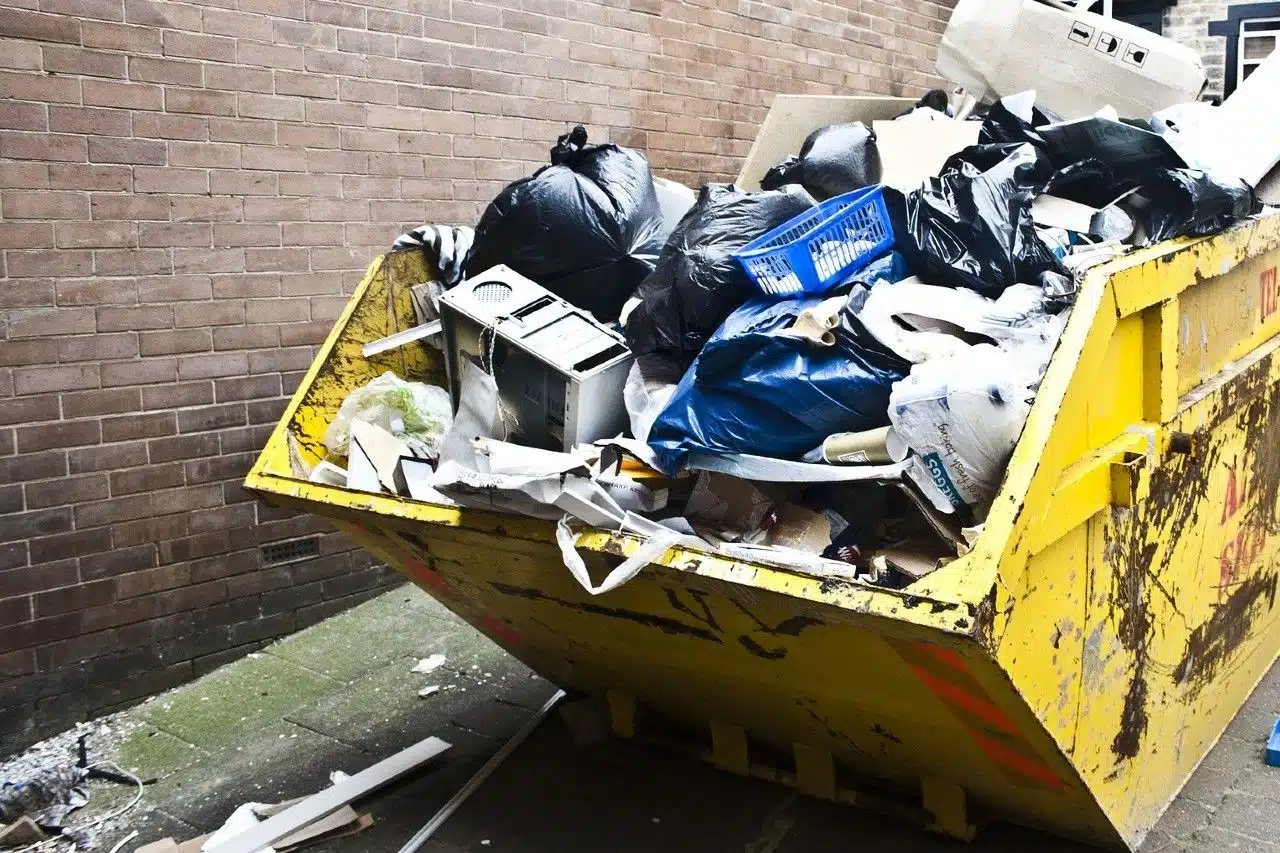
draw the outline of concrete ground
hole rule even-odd
[[[383,853],[397,850],[555,690],[422,593],[405,586],[134,709],[112,725],[131,732],[118,747],[118,763],[144,777],[156,777],[139,806],[97,841],[103,851],[132,828],[142,833],[125,851],[167,834],[182,840],[216,828],[238,804],[248,801],[271,802],[311,793],[326,785],[333,769],[353,773],[431,734],[455,744],[439,762],[357,805],[376,819],[371,830],[311,848],[319,853]],[[879,853],[950,851],[1064,853],[1091,849],[1009,825],[990,825],[968,848],[895,821],[798,796],[780,787],[724,774],[686,758],[610,738],[591,746],[578,746],[560,715],[553,715],[422,849],[428,853],[503,851],[514,853],[623,853],[744,851],[748,853],[843,853],[854,846]],[[1144,851],[1280,851],[1280,769],[1268,769],[1261,758],[1265,735],[1280,708],[1280,667],[1272,671],[1147,841]],[[120,787],[94,783],[95,800],[79,820],[104,813],[129,797]],[[437,652],[446,655],[444,666],[429,675],[409,672],[417,660]],[[422,699],[417,692],[432,683],[443,689]]]

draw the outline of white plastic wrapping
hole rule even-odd
[[[630,420],[632,435],[641,442],[645,442],[655,420],[668,403],[682,377],[682,373],[676,361],[658,355],[645,355],[637,358],[630,368],[623,390],[624,403]]]
[[[449,394],[445,389],[422,383],[405,381],[388,371],[348,395],[325,433],[325,443],[330,453],[342,456],[348,455],[351,423],[358,420],[377,425],[404,441],[416,455],[430,459],[438,456],[441,443],[452,422],[452,406]]]

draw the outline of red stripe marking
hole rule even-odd
[[[958,707],[971,714],[1001,729],[1020,736],[1020,733],[1014,725],[994,704],[934,675],[922,668],[910,664],[912,669],[931,691],[940,699]]]
[[[968,732],[975,742],[990,759],[1034,781],[1056,789],[1062,789],[1066,784],[1047,767],[1034,759],[1014,750],[970,728]]]
[[[942,662],[960,671],[968,673],[964,660],[954,651],[928,643],[919,642],[912,644],[914,648],[933,657]]]

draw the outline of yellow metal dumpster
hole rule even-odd
[[[643,731],[650,716],[707,735],[708,755],[722,769],[778,779],[813,795],[917,815],[938,831],[968,838],[985,819],[1000,818],[1113,847],[1135,849],[1276,657],[1280,644],[1276,606],[1280,497],[1280,216],[1240,224],[1211,239],[1176,241],[1128,256],[1089,272],[987,521],[972,552],[901,591],[808,576],[799,571],[673,549],[617,590],[594,598],[565,570],[551,523],[312,484],[294,475],[296,456],[311,464],[324,457],[323,433],[346,394],[384,371],[442,384],[442,366],[416,345],[364,359],[361,345],[414,323],[408,288],[429,276],[420,253],[391,254],[374,262],[311,368],[245,484],[264,499],[325,517],[530,666],[559,685],[607,698],[619,734]],[[597,579],[640,544],[628,536],[591,530],[578,543]]]

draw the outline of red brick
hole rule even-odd
[[[118,0],[40,0],[39,7],[41,11],[46,12],[107,21],[123,21],[123,4]]]
[[[235,454],[230,454],[224,450],[223,454],[216,457],[189,461],[184,464],[186,479],[190,484],[217,482],[242,479],[249,471],[257,457],[257,450]]]
[[[270,94],[275,91],[273,74],[270,70],[249,68],[238,66],[210,65],[206,70],[206,84],[209,88],[232,92],[254,92]]]
[[[238,274],[213,276],[213,298],[220,299],[265,297],[279,296],[281,291],[280,276],[272,273],[246,273]]]
[[[0,408],[0,424],[8,425],[19,424],[28,424],[59,419],[60,413],[59,399],[55,393],[47,395],[6,400],[4,406]],[[55,342],[33,341],[31,343],[53,343]]]
[[[311,124],[332,124],[362,127],[366,124],[367,116],[367,108],[363,104],[341,103],[335,103],[322,101],[307,101],[305,108],[305,121]]]
[[[247,404],[248,423],[252,425],[265,424],[275,424],[280,420],[290,400],[281,397],[280,399],[255,401]],[[307,357],[303,367],[309,366],[310,360],[309,348],[299,348],[290,350],[270,350],[260,354],[292,354],[300,351]],[[251,354],[251,368],[253,361],[252,356],[258,354]]]
[[[93,257],[90,251],[72,251],[29,250],[25,251],[5,253],[9,276],[14,279],[52,276],[87,276],[93,273]]]
[[[168,251],[161,249],[144,249],[112,250],[108,249],[94,252],[94,272],[99,275],[117,276],[133,274],[138,275],[168,274],[172,272],[172,259]]]
[[[179,378],[184,380],[232,376],[241,376],[248,373],[248,361],[246,353],[229,352],[212,355],[185,356],[179,360]]]
[[[18,453],[30,453],[45,450],[80,446],[99,443],[101,439],[101,428],[99,422],[95,420],[54,422],[16,429]]]
[[[133,131],[135,137],[171,140],[187,140],[198,141],[208,139],[211,120],[204,117],[189,115],[142,112],[133,114]]]
[[[27,70],[39,72],[41,68],[41,45],[35,42],[13,39],[0,39],[0,62],[5,68],[17,70]]]
[[[146,358],[124,362],[105,363],[101,367],[101,380],[103,387],[134,386],[175,381],[177,377],[177,367],[173,359]]]
[[[16,159],[54,160],[73,162],[85,162],[88,158],[88,140],[81,136],[46,134],[36,134],[7,131],[0,131],[0,157]],[[1,88],[4,81],[0,81]]]
[[[190,569],[188,565],[178,564],[149,569],[117,576],[115,580],[117,597],[121,600],[181,587],[190,584]]]
[[[32,509],[104,499],[110,495],[107,475],[99,474],[71,477],[39,482],[28,482],[23,486],[28,509]]]
[[[89,138],[89,159],[96,163],[117,163],[143,165],[163,165],[166,161],[166,148],[164,142],[152,140],[122,139],[107,139]]]
[[[105,445],[72,450],[66,454],[66,463],[71,474],[76,474],[133,467],[146,464],[147,459],[145,442],[135,442]]]
[[[315,174],[285,174],[280,176],[279,189],[281,196],[301,196],[309,198],[328,195],[333,196],[341,195],[341,177],[336,174],[319,175]],[[335,134],[338,128],[322,128],[321,131],[327,134]]]
[[[43,563],[78,557],[111,549],[111,538],[109,529],[99,528],[90,530],[82,530],[48,538],[31,540],[29,544],[33,563]],[[44,588],[53,588],[47,584]]]
[[[31,307],[47,307],[55,304],[54,288],[51,280],[38,280],[22,279],[15,279],[7,281],[0,281],[0,309]],[[6,357],[0,354],[0,364],[23,364],[32,362],[14,361],[12,356]]]
[[[86,555],[80,558],[80,575],[85,581],[115,576],[127,572],[141,570],[156,565],[156,546],[151,543],[122,547],[123,540],[118,531],[142,526],[134,522],[115,527],[114,541],[115,547],[106,553]]]
[[[196,352],[206,352],[212,350],[212,337],[209,329],[183,329],[170,331],[145,332],[140,335],[141,354],[145,356],[154,355],[169,355]]]
[[[10,338],[29,337],[38,337],[87,333],[95,332],[94,315],[93,309],[81,308],[39,308],[33,309],[12,311],[8,313],[9,333]]]
[[[12,8],[0,8],[0,32],[10,38],[76,44],[80,43],[80,21],[75,18],[33,12]]]
[[[163,223],[144,223],[139,223],[139,245],[143,247],[167,247],[178,246],[191,247],[210,246],[212,239],[212,226],[206,223],[185,223],[181,222]]]
[[[217,434],[206,433],[165,438],[155,439],[148,442],[148,454],[152,464],[185,459],[194,459],[217,455],[219,451],[219,439]]]
[[[339,97],[344,101],[370,103],[393,104],[397,103],[397,85],[393,83],[377,81],[341,78],[339,88]]]
[[[0,102],[0,128],[15,130],[38,131],[49,131],[48,107],[43,104],[9,100],[11,101]]]
[[[308,218],[308,207],[306,199],[246,198],[244,202],[243,214],[246,221],[260,221],[277,222],[295,220],[300,220],[305,222]]]
[[[89,215],[89,195],[82,193],[64,192],[7,190],[1,193],[3,216],[9,219],[87,219]]]
[[[214,390],[211,381],[179,383],[173,385],[143,388],[142,393],[143,408],[147,410],[162,409],[214,403]]]
[[[37,618],[42,618],[105,604],[115,600],[115,592],[113,583],[109,581],[93,581],[36,594],[33,599]]]
[[[69,418],[89,417],[115,413],[139,411],[141,407],[141,393],[137,388],[110,389],[65,393],[61,394],[62,413]]]
[[[228,197],[179,197],[171,199],[171,212],[175,221],[196,221],[205,222],[228,221],[239,221],[243,216],[243,203],[241,199]]]
[[[19,188],[40,189],[49,188],[49,177],[50,167],[42,163],[0,163],[0,188]]]
[[[302,172],[307,170],[307,151],[271,146],[243,145],[242,150],[242,168],[249,169]]]
[[[215,381],[215,391],[216,399],[220,402],[226,402],[280,396],[282,392],[279,376],[267,375],[269,376],[253,376],[231,379],[219,379]]]
[[[65,508],[40,510],[21,513],[10,513],[0,517],[0,540],[5,542],[33,537],[67,533],[71,530],[71,509]]]
[[[198,35],[194,33],[171,30],[164,33],[163,48],[164,55],[231,63],[236,61],[235,39],[218,36]]]
[[[218,224],[214,226],[213,241],[215,247],[256,247],[281,245],[280,225],[256,224]]]
[[[161,86],[144,83],[126,83],[104,80],[83,80],[83,104],[88,105],[95,105],[140,110],[162,110],[163,98]]]
[[[58,342],[59,358],[60,362],[95,361],[110,359],[131,358],[138,355],[138,342],[136,333],[117,333],[76,336],[63,338]]]
[[[165,306],[145,306],[136,308],[116,307],[102,307],[97,309],[97,331],[101,332],[172,328],[174,323],[172,308]]]
[[[204,84],[204,66],[198,62],[155,57],[131,56],[129,60],[129,76],[131,80],[155,83],[163,83],[197,87]]]
[[[164,101],[165,109],[172,112],[198,114],[204,116],[236,116],[236,95],[231,92],[212,91],[176,88],[167,85],[164,90]]]
[[[174,249],[174,269],[176,273],[195,272],[200,273],[237,272],[245,270],[244,249]]]
[[[201,275],[186,275],[180,276],[170,275],[151,278],[142,278],[138,280],[138,290],[139,300],[144,303],[201,300],[212,299],[212,291],[210,277]]]
[[[340,133],[337,127],[290,124],[281,123],[278,128],[279,146],[297,148],[320,148],[337,149],[340,144]],[[338,176],[306,176],[310,177],[330,177],[334,178]]]
[[[100,222],[58,222],[55,226],[55,242],[59,248],[111,248],[137,246],[137,225],[132,222],[108,221]]]
[[[240,166],[240,147],[233,144],[222,144],[210,142],[180,142],[174,141],[169,143],[169,161],[172,166],[187,166],[234,169]],[[202,185],[207,178],[201,180]]]
[[[277,94],[299,96],[307,98],[336,99],[338,95],[338,79],[326,73],[281,71],[276,71],[275,76],[275,90]]]
[[[155,412],[157,413],[135,414],[112,418],[104,418],[101,422],[103,441],[110,442],[159,437],[177,434],[177,420],[174,412]]]
[[[126,166],[115,166],[72,164],[50,164],[48,168],[50,189],[77,189],[116,192],[126,191],[132,188],[132,171]]]
[[[110,474],[110,491],[113,496],[118,496],[145,492],[149,493],[161,489],[170,488],[183,485],[185,481],[183,463],[178,462],[163,464],[154,464],[126,471],[117,471]]]
[[[306,47],[336,49],[336,28],[330,25],[305,22],[277,20],[274,24],[273,38],[275,42]],[[370,29],[376,29],[371,24]]]
[[[251,248],[246,250],[246,271],[281,271],[300,270],[304,271],[310,269],[309,252],[306,248]]]
[[[15,392],[20,395],[95,388],[100,386],[100,367],[96,364],[64,366],[44,366],[14,369],[14,384]]]
[[[117,304],[129,304],[136,303],[136,293],[131,281],[94,278],[86,279],[63,279],[58,282],[56,290],[58,304],[62,306]]]
[[[126,75],[126,57],[122,54],[91,50],[80,47],[65,47],[48,45],[43,48],[44,71],[52,73],[75,74],[88,76],[123,79]]]
[[[91,217],[96,220],[152,220],[167,221],[169,217],[169,200],[162,198],[152,198],[133,195],[124,195],[116,193],[94,193],[89,196],[91,205]]]
[[[237,60],[241,65],[257,66],[274,69],[284,69],[301,70],[304,66],[304,50],[300,45],[270,44],[239,39],[238,46]]]
[[[164,0],[125,0],[125,19],[130,23],[159,28],[185,29],[199,31],[201,24],[201,11],[200,7]]]
[[[215,328],[213,337],[215,350],[259,349],[279,346],[279,325],[252,325],[250,326],[224,326]]]
[[[221,9],[207,8],[204,10],[202,30],[206,33],[266,41],[270,40],[272,36],[271,20],[262,16]]]
[[[209,138],[214,141],[220,141],[244,143],[274,144],[276,140],[275,126],[273,122],[253,119],[226,119],[216,118],[209,121]]]
[[[158,54],[161,50],[161,31],[148,27],[134,26],[117,23],[90,21],[82,21],[82,37],[84,46],[123,51],[132,55],[143,54]]]
[[[0,458],[0,482],[13,483],[65,475],[68,470],[68,454],[60,451],[54,451],[25,455]]]
[[[185,514],[176,514],[134,522],[127,522],[112,526],[113,541],[116,548],[142,545],[144,543],[161,541],[186,535],[187,531],[187,520]]]

